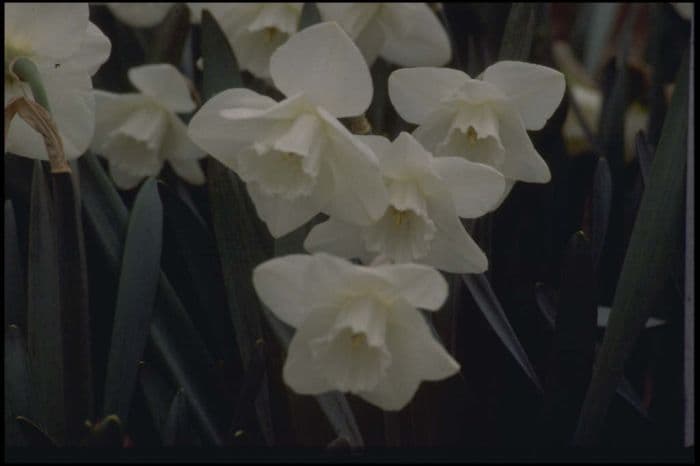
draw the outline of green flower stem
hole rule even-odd
[[[30,87],[36,102],[46,109],[50,113],[51,113],[46,92],[42,83],[40,74],[35,64],[29,59],[25,57],[19,57],[12,62],[10,66],[13,73],[22,81],[27,83]]]

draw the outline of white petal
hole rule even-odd
[[[372,22],[376,22],[376,16],[380,9],[380,5],[375,3],[317,3],[317,7],[323,21],[336,21],[352,39],[356,40],[369,25]]]
[[[319,394],[329,391],[334,388],[314,361],[310,348],[311,340],[325,336],[332,327],[335,317],[334,313],[323,310],[311,313],[294,335],[287,351],[288,355],[283,368],[283,381],[298,394]]]
[[[278,238],[290,232],[303,225],[321,211],[320,200],[313,196],[306,196],[297,198],[292,200],[288,200],[280,196],[269,196],[261,192],[255,183],[247,183],[248,191],[255,206],[257,214],[266,224],[271,234],[274,238]]]
[[[443,276],[436,270],[428,266],[416,264],[394,264],[390,265],[375,266],[374,270],[384,273],[387,278],[396,288],[397,295],[413,306],[427,310],[438,311],[448,296],[448,285]]]
[[[78,69],[85,71],[91,76],[95,74],[99,68],[109,57],[111,50],[111,41],[92,23],[89,22],[82,42],[77,52],[70,57],[64,62],[60,66]]]
[[[438,227],[429,252],[429,254],[419,262],[431,265],[446,272],[455,273],[480,273],[486,271],[488,267],[488,260],[483,252],[466,231],[456,215],[456,211],[449,193],[445,193],[440,197],[428,199],[430,216]]]
[[[474,218],[481,216],[494,209],[505,188],[504,177],[496,170],[486,165],[475,163],[456,157],[438,157],[433,160],[433,166],[451,193],[459,217]]]
[[[396,70],[389,76],[388,85],[389,95],[392,103],[401,117],[410,123],[421,124],[438,108],[442,100],[450,96],[470,79],[468,75],[462,71],[445,68],[422,67]]]
[[[135,175],[128,172],[122,169],[117,165],[111,162],[109,164],[109,171],[112,178],[115,184],[119,189],[124,190],[130,190],[136,187],[145,177],[141,175]]]
[[[172,113],[168,115],[169,119],[169,130],[168,134],[164,140],[161,152],[161,157],[165,160],[175,161],[173,160],[193,161],[205,157],[206,153],[200,148],[192,142],[188,135],[188,128],[180,118],[176,115]]]
[[[261,78],[269,78],[271,74],[270,71],[270,62],[272,54],[283,44],[288,40],[289,34],[277,31],[260,30],[252,31],[245,30],[234,36],[231,40],[232,48],[242,70],[247,70]]]
[[[456,115],[456,109],[443,108],[439,108],[432,113],[426,118],[425,122],[416,128],[412,134],[416,140],[418,140],[424,148],[437,156],[443,155],[438,152],[438,147],[442,147],[441,143],[446,139],[453,122]]]
[[[384,5],[381,15],[382,22],[385,26],[386,38],[381,54],[386,60],[406,67],[423,66],[443,66],[451,60],[451,48],[448,36],[441,23],[426,3],[389,3]]]
[[[564,75],[560,72],[551,68],[535,64],[513,61],[501,61],[487,68],[483,74],[483,79],[497,86],[509,97],[520,113],[526,130],[540,130],[558,107],[563,97],[565,89],[565,82]]]
[[[138,90],[147,95],[152,97],[172,111],[179,113],[188,113],[194,110],[196,106],[190,94],[186,79],[175,67],[169,64],[164,63],[162,64],[154,64],[144,65],[132,68],[128,72],[128,77],[131,82]]]
[[[121,21],[129,26],[138,27],[151,27],[157,25],[165,18],[173,3],[143,2],[133,3],[108,3],[107,5],[111,12]]]
[[[388,194],[379,170],[377,159],[373,152],[364,144],[357,139],[334,118],[322,109],[319,109],[319,114],[327,124],[326,131],[329,141],[328,153],[333,157],[329,157],[333,172],[333,177],[335,184],[334,198],[324,211],[329,215],[350,223],[361,225],[366,225],[379,218],[383,215],[388,205]]]
[[[205,176],[199,162],[196,160],[170,159],[168,162],[176,173],[190,184],[197,185],[202,185],[205,181]]]
[[[111,132],[122,124],[131,113],[135,112],[139,108],[147,104],[148,97],[138,94],[118,94],[97,90],[94,91],[95,105],[95,127],[94,136],[91,143],[92,150],[99,153],[100,148],[107,140]]]
[[[418,311],[409,309],[392,315],[391,323],[387,327],[387,345],[392,356],[392,363],[389,367],[387,373],[376,389],[370,392],[362,392],[357,394],[367,401],[385,410],[394,411],[402,409],[413,397],[421,381],[426,380],[441,380],[457,373],[460,368],[459,364],[453,359],[434,337],[423,317]]]
[[[90,77],[83,71],[58,70],[50,76],[43,75],[45,88],[51,109],[52,116],[56,123],[62,137],[65,154],[67,159],[74,159],[82,155],[87,149],[93,137],[95,124],[95,105]]]
[[[407,179],[420,178],[431,171],[433,157],[431,153],[427,152],[419,142],[409,133],[405,132],[401,132],[388,149],[383,152],[379,159],[379,163],[384,176],[396,179]]]
[[[546,163],[535,149],[524,127],[520,116],[516,113],[505,109],[499,116],[501,142],[507,151],[502,165],[497,168],[507,178],[529,182],[540,183],[546,183],[552,178],[549,169]]]
[[[77,51],[83,40],[83,33],[89,24],[89,11],[87,3],[8,3],[4,5],[5,17],[5,44],[30,52],[34,55],[56,59],[69,57]]]
[[[372,82],[368,67],[361,53],[344,31],[335,23],[322,23],[307,28],[293,36],[272,55],[270,62],[270,71],[274,82],[278,89],[288,96],[302,92],[315,104],[321,106],[338,118],[359,115],[365,111],[369,105],[372,97]]]
[[[340,257],[349,258],[361,257],[365,252],[364,244],[361,233],[361,228],[332,218],[324,222],[313,227],[307,236],[304,242],[304,248],[310,252],[326,252]]]
[[[254,130],[261,127],[260,122],[251,118],[261,114],[264,110],[273,106],[277,103],[272,99],[247,89],[238,88],[224,91],[210,98],[194,115],[190,121],[188,128],[188,133],[191,139],[200,147],[211,155],[224,163],[229,159],[229,164],[235,153],[254,141],[262,133]],[[221,112],[235,108],[242,114],[240,119],[228,118],[223,117]],[[247,118],[243,118],[243,114],[247,114]]]
[[[368,65],[373,64],[381,52],[381,51],[386,39],[386,34],[382,25],[377,18],[373,18],[367,25],[358,36],[354,39],[355,43],[362,53]]]
[[[252,281],[259,298],[280,320],[289,325],[296,328],[302,323],[312,308],[313,303],[308,300],[310,296],[306,289],[311,285],[307,280],[310,264],[315,260],[313,255],[294,254],[269,260],[259,265],[253,270]]]
[[[359,135],[355,137],[369,147],[374,153],[379,160],[382,156],[391,146],[391,141],[387,138],[383,136],[377,135]]]

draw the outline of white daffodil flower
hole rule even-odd
[[[466,73],[453,69],[423,67],[397,70],[389,76],[389,96],[399,115],[406,121],[420,125],[413,134],[426,148],[437,156],[458,156],[494,167],[503,174],[507,182],[504,198],[516,180],[545,184],[551,177],[548,166],[535,149],[525,130],[540,130],[557,108],[564,94],[565,82],[563,74],[553,69],[538,65],[512,61],[501,61],[487,68],[480,79],[472,79]]]
[[[327,254],[291,255],[270,260],[256,267],[253,273],[253,282],[260,299],[281,320],[297,330],[288,348],[288,354],[283,370],[283,380],[298,394],[318,394],[333,390],[352,393],[385,410],[398,411],[410,402],[422,380],[441,380],[458,372],[460,366],[437,341],[418,308],[434,311],[438,310],[448,295],[447,283],[439,272],[426,266],[415,264],[386,265],[371,267],[359,266]]]
[[[231,3],[227,4],[213,5],[209,8],[227,37],[238,62],[240,69],[249,71],[260,78],[270,78],[270,57],[278,47],[286,42],[290,35],[294,34],[297,30],[303,3]]]
[[[123,23],[132,27],[141,28],[153,27],[162,22],[174,3],[144,2],[135,2],[131,3],[105,3],[113,15],[119,19]]]
[[[451,273],[481,273],[487,269],[487,258],[463,227],[458,217],[475,218],[495,208],[505,188],[504,177],[493,168],[454,157],[433,158],[409,133],[402,132],[393,143],[380,136],[359,137],[371,147],[379,159],[380,168],[389,192],[389,205],[380,219],[368,226],[358,226],[333,218],[314,227],[306,238],[304,245],[307,250],[313,252],[322,251],[348,258],[359,257],[366,263],[379,253],[397,263],[420,262]]]
[[[452,52],[448,36],[442,25],[433,12],[425,3],[316,3],[323,21],[337,21],[356,43],[370,65],[380,56],[390,62],[406,67],[423,66],[442,66],[450,61]]]
[[[13,60],[23,57],[30,59],[36,66],[47,95],[49,107],[60,134],[67,159],[75,159],[85,152],[93,136],[94,126],[94,104],[91,77],[109,57],[111,46],[109,39],[89,20],[89,11],[87,3],[74,4],[30,3],[4,3],[5,47],[5,106],[14,98],[22,96],[32,96],[29,86],[19,81],[9,68]],[[5,150],[18,155],[35,159],[47,160],[48,156],[42,136],[20,118],[13,118],[5,143]]]
[[[301,226],[321,211],[349,222],[367,225],[382,216],[388,203],[388,195],[379,172],[377,159],[372,150],[350,133],[336,118],[360,115],[368,108],[372,95],[372,83],[368,68],[359,50],[336,23],[322,23],[307,28],[293,36],[273,54],[270,65],[273,82],[288,98],[280,102],[246,89],[230,89],[211,98],[192,118],[189,129],[191,139],[210,154],[236,172],[245,183],[259,216],[266,223],[273,237],[279,237]]]
[[[116,185],[122,189],[132,189],[145,177],[158,175],[166,159],[177,175],[193,184],[203,184],[204,175],[198,161],[206,154],[189,140],[186,126],[175,113],[191,113],[196,107],[189,92],[186,80],[171,64],[152,64],[129,69],[128,78],[141,93],[117,94],[95,90],[97,112],[95,135],[92,145],[92,150],[108,159],[110,173]]]

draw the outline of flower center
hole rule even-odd
[[[410,262],[424,257],[429,253],[431,243],[437,230],[431,219],[425,214],[412,209],[401,210],[392,205],[387,210],[384,215],[379,221],[365,229],[363,233],[366,248],[371,252],[384,254],[396,262],[401,263]]]
[[[469,143],[473,145],[477,142],[478,135],[475,129],[471,126],[468,128],[467,135],[467,139]]]

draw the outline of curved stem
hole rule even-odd
[[[49,113],[51,112],[48,101],[47,95],[41,80],[40,74],[35,64],[29,59],[25,57],[19,57],[11,62],[10,67],[11,72],[15,74],[19,80],[25,82],[29,85],[34,97],[35,101],[46,109]]]

